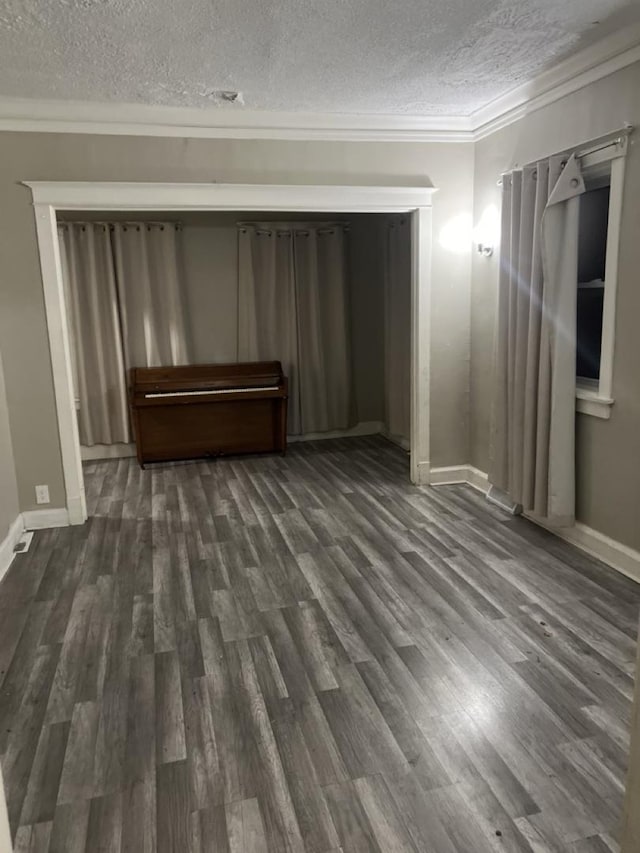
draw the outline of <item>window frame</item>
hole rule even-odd
[[[609,420],[614,402],[613,393],[613,367],[615,351],[615,326],[618,277],[619,253],[627,143],[625,138],[591,153],[585,152],[581,157],[582,172],[588,183],[590,175],[601,173],[610,163],[610,190],[606,250],[600,369],[598,381],[576,377],[576,412]]]

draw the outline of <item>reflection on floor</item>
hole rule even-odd
[[[91,519],[84,527],[38,532],[28,554],[18,556],[0,588],[0,745],[11,823],[19,851],[195,851],[308,851],[469,853],[615,850],[626,758],[639,587],[532,526],[504,515],[467,487],[415,488],[408,483],[407,456],[380,438],[366,438],[295,445],[286,456],[159,466],[141,472],[134,459],[86,464]]]

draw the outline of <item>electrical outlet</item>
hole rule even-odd
[[[48,485],[37,485],[35,488],[36,496],[36,500],[37,504],[47,504],[50,502],[49,489]]]

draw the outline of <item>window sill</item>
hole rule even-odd
[[[611,414],[611,408],[614,402],[613,399],[599,395],[598,391],[578,386],[576,390],[576,412],[604,419],[609,419]]]

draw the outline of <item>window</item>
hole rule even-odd
[[[580,216],[577,309],[577,380],[598,381],[600,374],[601,350],[608,220],[610,193],[610,184],[589,189],[580,197]]]
[[[577,350],[576,367],[577,381],[576,408],[578,412],[609,419],[613,403],[612,386],[618,253],[626,145],[626,137],[581,155],[581,163],[587,191],[580,198],[580,218],[577,299]]]

